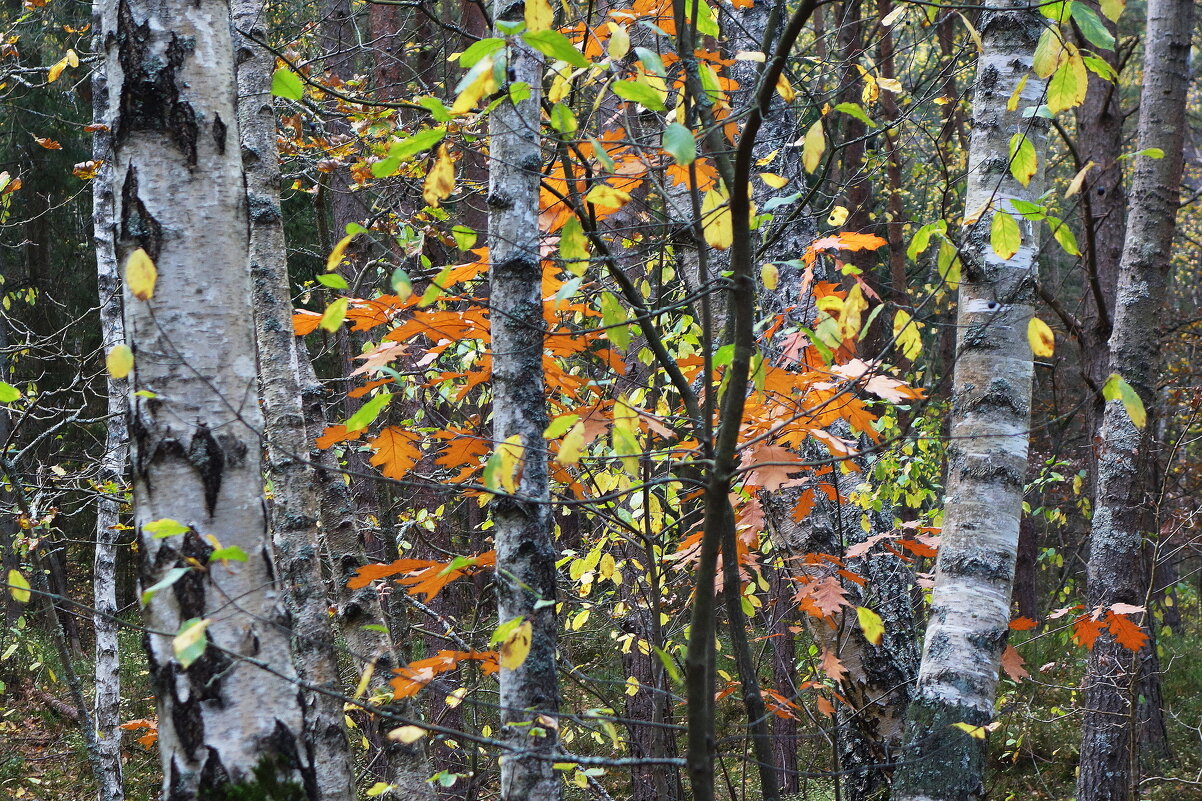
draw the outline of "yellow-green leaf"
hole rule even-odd
[[[809,128],[803,139],[803,166],[807,173],[813,173],[820,165],[826,146],[822,122],[820,118]]]
[[[995,253],[1003,260],[1008,260],[1016,254],[1021,244],[1021,232],[1017,223],[1014,218],[1004,211],[995,210],[991,224],[991,246]]]
[[[1038,165],[1038,158],[1033,144],[1024,134],[1019,133],[1012,136],[1009,144],[1010,164],[1010,170],[1015,179],[1025,187],[1029,185],[1030,181],[1036,173]]]
[[[323,314],[318,324],[321,329],[331,333],[337,331],[345,319],[348,307],[348,299],[344,297],[335,300],[328,305]]]
[[[564,264],[564,269],[578,276],[583,275],[588,266],[590,256],[587,239],[584,233],[582,225],[576,215],[571,215],[561,230],[559,244],[559,255]]]
[[[152,298],[157,280],[157,270],[153,261],[143,248],[137,248],[130,256],[126,263],[125,278],[128,287],[135,298],[145,301]]]
[[[1028,326],[1028,339],[1034,355],[1038,357],[1051,357],[1054,353],[1054,346],[1055,342],[1054,333],[1047,323],[1036,317],[1032,317]]]
[[[168,518],[163,518],[143,524],[142,528],[144,533],[149,535],[155,539],[161,539],[184,534],[190,530],[190,527],[176,520]]]
[[[1062,53],[1065,49],[1058,30],[1053,27],[1047,27],[1041,34],[1034,53],[1032,70],[1039,78],[1047,78],[1055,71],[1060,62]]]
[[[856,607],[857,618],[865,639],[873,645],[880,645],[885,630],[882,620],[878,614],[874,611],[865,607]]]
[[[562,439],[559,450],[556,456],[556,463],[563,465],[573,465],[578,463],[584,446],[585,425],[581,420],[575,424]]]
[[[733,241],[733,225],[728,202],[728,195],[723,188],[716,187],[705,194],[701,207],[704,237],[708,245],[717,249],[724,249],[729,248]]]
[[[921,334],[918,329],[918,325],[907,311],[899,309],[895,314],[893,322],[893,334],[902,353],[905,358],[912,361],[920,354],[922,346]]]
[[[133,368],[134,360],[132,351],[126,344],[120,344],[113,347],[106,356],[106,368],[112,378],[119,380],[127,377]]]
[[[613,412],[613,423],[611,429],[611,443],[613,451],[621,460],[624,469],[630,476],[637,476],[639,468],[638,455],[641,451],[638,441],[638,413],[623,397],[615,401]]]
[[[1101,0],[1100,5],[1103,14],[1113,22],[1117,22],[1121,16],[1126,6],[1126,0]]]
[[[212,620],[193,618],[182,623],[178,632],[172,642],[172,648],[176,659],[185,670],[204,654],[207,644],[206,631]]]
[[[1053,73],[1047,87],[1047,107],[1050,112],[1055,113],[1076,107],[1084,100],[1088,83],[1087,69],[1079,52],[1072,52],[1067,59],[1063,60]]]
[[[532,639],[532,625],[530,621],[526,620],[512,630],[503,640],[499,649],[499,661],[502,668],[508,670],[514,670],[521,666],[529,655]]]
[[[1147,415],[1142,399],[1130,384],[1117,373],[1113,373],[1109,376],[1102,389],[1103,398],[1108,401],[1120,400],[1133,424],[1138,428],[1145,428],[1147,421]]]
[[[27,580],[20,571],[13,569],[8,571],[8,582],[10,594],[15,601],[23,604],[28,602],[31,598],[30,585]]]

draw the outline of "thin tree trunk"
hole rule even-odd
[[[954,726],[959,722],[981,727],[992,720],[1000,657],[1006,641],[1027,461],[1033,363],[1027,337],[1035,278],[1035,255],[1039,244],[1034,225],[1015,214],[1009,200],[1036,201],[1041,194],[1047,123],[1036,116],[1025,120],[1021,110],[1040,105],[1045,83],[1030,73],[1033,54],[1044,23],[1037,9],[1004,1],[988,3],[981,19],[983,47],[978,66],[965,214],[980,216],[965,229],[960,251],[966,270],[959,292],[957,347],[944,523],[931,610],[916,693],[907,716],[905,749],[892,796],[899,801],[926,799],[976,800],[984,796],[985,742]],[[1039,159],[1037,172],[1025,188],[1010,174],[1007,156],[1011,136],[1020,133],[1026,135]],[[1021,234],[1021,245],[1008,260],[991,248],[989,232],[995,215],[1008,215]],[[1007,104],[1024,80],[1014,112]]]
[[[516,668],[501,667],[500,699],[503,734],[513,748],[501,765],[501,797],[503,801],[550,801],[560,796],[562,784],[545,755],[557,745],[559,695],[555,659],[557,633],[555,569],[556,552],[552,538],[547,459],[542,435],[546,422],[542,358],[545,325],[542,305],[538,223],[541,158],[539,135],[543,59],[537,52],[515,41],[508,50],[508,81],[527,83],[532,95],[516,104],[506,98],[489,116],[490,150],[489,175],[490,321],[493,362],[493,446],[498,449],[512,437],[524,448],[516,494],[492,500],[498,595],[498,619],[502,624],[520,619],[531,627],[529,656]],[[495,20],[522,20],[524,4],[498,0],[494,13]]]
[[[275,115],[271,90],[274,56],[252,40],[267,38],[262,0],[235,0],[232,6],[238,95],[238,121],[250,219],[248,265],[254,300],[254,320],[266,443],[267,475],[274,489],[269,518],[275,554],[293,627],[293,661],[301,679],[336,694],[341,688],[333,632],[327,610],[329,603],[322,578],[317,530],[317,496],[314,473],[306,458],[308,448],[292,328],[283,221],[279,201],[279,176]],[[324,758],[314,764],[318,797],[324,801],[351,801],[355,796],[355,781],[341,700],[322,691],[302,694],[307,738]]]
[[[1120,374],[1140,396],[1147,410],[1155,410],[1159,357],[1159,328],[1155,323],[1163,306],[1169,273],[1182,169],[1189,53],[1194,5],[1190,0],[1148,0],[1138,142],[1140,148],[1160,147],[1164,158],[1136,157],[1110,342],[1110,370]],[[1137,429],[1121,401],[1107,402],[1102,418],[1096,490],[1088,567],[1088,608],[1107,608],[1116,602],[1144,606],[1149,599],[1147,570],[1141,570],[1150,486],[1142,479],[1154,457],[1154,426]],[[1078,801],[1124,801],[1135,796],[1134,722],[1135,662],[1133,655],[1106,634],[1097,640],[1088,661],[1080,768],[1077,785]]]
[[[240,149],[228,5],[212,0],[154,2],[123,0],[104,5],[103,25],[112,127],[118,262],[126,265],[125,327],[135,358],[131,420],[135,520],[140,534],[141,580],[144,590],[174,575],[176,580],[150,597],[144,612],[151,679],[157,700],[164,797],[179,801],[221,796],[319,798],[315,762],[332,758],[308,743],[290,655],[290,625],[280,597],[263,503],[258,392],[248,270],[248,221]],[[203,626],[204,652],[185,666],[173,648],[174,636],[187,622]],[[146,524],[171,519],[187,527],[186,533],[157,538]],[[246,560],[209,560],[216,547],[240,549]],[[157,266],[157,281],[127,267],[147,257]]]
[[[107,413],[105,444],[99,467],[93,582],[93,618],[95,638],[95,699],[94,714],[100,766],[103,775],[98,794],[99,801],[121,801],[124,797],[121,756],[119,647],[117,613],[117,546],[125,470],[128,459],[128,381],[106,377]],[[100,334],[104,354],[125,343],[121,291],[115,247],[114,200],[109,131],[96,131],[93,141],[93,159],[101,165],[93,181],[93,220],[100,313]],[[108,123],[107,86],[103,65],[96,66],[92,76],[93,122],[103,124]],[[94,7],[95,30],[100,30],[100,6]]]

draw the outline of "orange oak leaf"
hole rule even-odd
[[[820,664],[821,669],[832,679],[837,682],[841,682],[843,678],[849,673],[838,657],[830,650],[824,649],[822,653]]]
[[[1148,641],[1149,637],[1136,622],[1124,615],[1116,614],[1112,611],[1108,611],[1106,617],[1106,625],[1118,644],[1130,651],[1137,652],[1142,649]]]
[[[1085,614],[1074,620],[1072,637],[1077,644],[1091,650],[1103,630],[1103,622],[1094,619],[1091,615]]]
[[[315,440],[317,447],[324,450],[339,442],[355,440],[359,438],[364,431],[364,429],[348,432],[344,424],[335,424],[326,428],[322,435]]]
[[[1020,682],[1024,679],[1030,677],[1030,675],[1024,666],[1025,663],[1022,657],[1013,645],[1008,645],[1001,656],[1001,667],[1010,678],[1016,682]]]
[[[750,466],[753,468],[748,479],[769,492],[777,490],[789,482],[794,474],[803,468],[803,464],[798,456],[785,447],[774,445],[760,445],[749,457]]]
[[[1009,629],[1016,631],[1023,631],[1032,629],[1037,627],[1038,623],[1034,620],[1028,617],[1019,617],[1012,620],[1009,625]]]
[[[383,476],[395,480],[401,480],[421,457],[421,452],[417,445],[421,438],[418,433],[405,430],[396,426],[388,426],[382,430],[378,436],[368,442],[375,452],[370,460],[371,464],[380,467]]]
[[[323,315],[307,310],[295,310],[292,319],[295,336],[303,336],[309,334],[316,330]]]

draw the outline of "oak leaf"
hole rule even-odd
[[[381,472],[385,477],[395,480],[401,480],[421,457],[421,452],[417,445],[422,436],[415,432],[407,431],[395,426],[390,426],[383,429],[380,434],[368,442],[376,453],[370,458],[370,463],[381,468]]]

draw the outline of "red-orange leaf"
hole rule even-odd
[[[299,336],[304,336],[316,330],[323,315],[317,313],[305,310],[296,310],[292,317],[294,333]]]
[[[383,475],[389,479],[401,480],[421,457],[421,450],[416,446],[422,437],[415,432],[407,431],[396,426],[389,426],[382,430],[379,435],[369,442],[375,453],[370,460],[371,464],[380,467]]]
[[[359,438],[365,430],[363,428],[352,432],[348,432],[344,424],[336,424],[326,428],[321,436],[316,439],[315,443],[319,449],[326,449],[339,442],[354,440]]]
[[[1106,625],[1115,638],[1119,645],[1133,652],[1141,650],[1148,641],[1149,637],[1138,624],[1125,615],[1116,614],[1112,611],[1108,611],[1106,617]]]
[[[1039,624],[1034,620],[1028,617],[1019,617],[1012,620],[1009,625],[1009,629],[1017,631],[1023,631],[1033,629]]]
[[[1025,670],[1024,666],[1025,662],[1013,645],[1008,645],[1002,655],[1001,660],[1001,667],[1010,678],[1016,682],[1020,682],[1024,679],[1030,677],[1030,674]]]
[[[1101,621],[1096,620],[1091,616],[1087,614],[1079,617],[1073,622],[1073,638],[1078,645],[1091,649],[1102,631],[1103,625]]]

